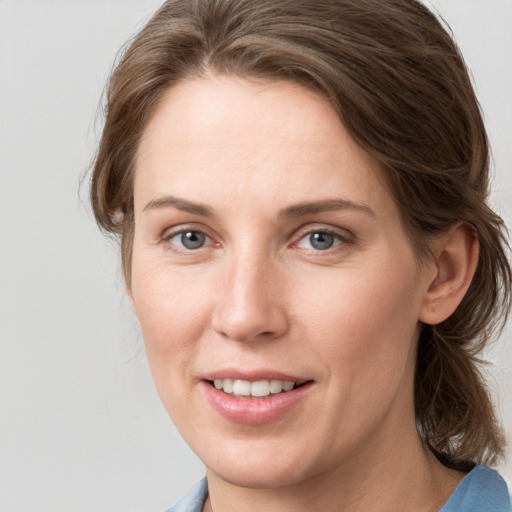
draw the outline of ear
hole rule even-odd
[[[426,324],[435,325],[447,319],[457,308],[469,288],[477,266],[479,246],[477,236],[473,227],[465,223],[459,223],[449,228],[451,229],[434,243],[435,267],[435,276],[427,283],[428,287],[421,307],[419,320]]]

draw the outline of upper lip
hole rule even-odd
[[[276,380],[294,382],[300,384],[307,382],[311,379],[274,370],[268,369],[254,369],[250,370],[232,369],[227,368],[225,369],[214,370],[203,374],[201,378],[204,380],[212,381],[216,379],[225,379],[244,380],[254,382],[264,380]]]

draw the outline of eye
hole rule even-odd
[[[202,248],[210,239],[205,234],[198,231],[190,230],[186,230],[175,234],[169,238],[170,243],[180,248],[188,250],[194,250]]]
[[[327,231],[315,231],[308,233],[302,237],[297,245],[298,247],[306,249],[312,249],[318,251],[325,251],[340,244],[342,240],[341,236],[335,234]]]

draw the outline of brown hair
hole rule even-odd
[[[106,231],[120,236],[125,280],[130,284],[131,248],[134,227],[133,204],[134,163],[141,134],[164,92],[181,80],[213,73],[278,80],[290,80],[324,93],[355,140],[382,163],[388,184],[400,209],[409,239],[420,257],[428,254],[428,239],[460,221],[468,222],[479,239],[479,263],[469,290],[453,316],[436,326],[424,325],[420,336],[415,387],[415,407],[419,432],[432,451],[448,466],[463,468],[476,463],[495,463],[503,451],[503,438],[479,368],[478,354],[504,323],[510,307],[511,272],[503,222],[486,204],[488,192],[489,146],[482,118],[466,67],[455,43],[436,17],[416,0],[169,0],[164,4],[125,50],[111,77],[107,95],[106,120],[92,175],[91,198],[96,221]]]

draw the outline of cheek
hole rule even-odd
[[[412,349],[415,345],[418,329],[419,294],[416,279],[416,266],[414,261],[404,261],[401,265],[393,264],[401,270],[393,270],[393,265],[383,265],[364,266],[364,272],[353,269],[340,272],[337,279],[327,279],[323,282],[317,280],[313,293],[300,293],[298,302],[301,306],[301,312],[297,316],[301,331],[305,333],[306,338],[316,340],[313,348],[330,373],[333,381],[344,381],[342,388],[352,387],[356,390],[374,385],[379,379],[382,383],[398,378],[404,371]]]
[[[206,325],[205,319],[210,315],[208,288],[202,279],[190,279],[186,272],[176,272],[158,265],[153,265],[151,261],[138,258],[134,255],[134,260],[132,280],[132,288],[134,309],[141,327],[148,359],[156,386],[164,401],[167,402],[165,395],[167,391],[188,381],[185,377],[190,374],[190,364],[199,350],[197,341],[202,338]]]

